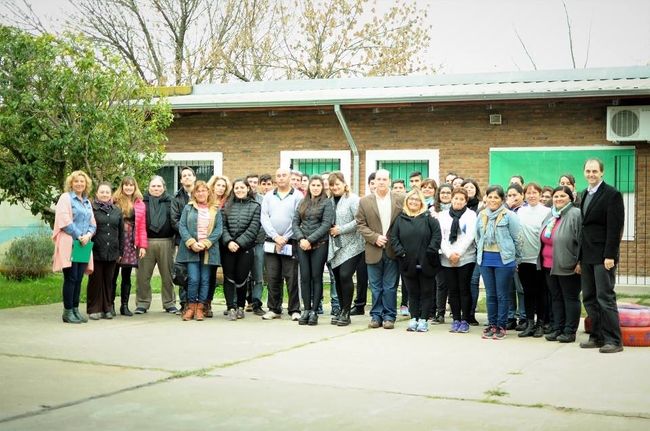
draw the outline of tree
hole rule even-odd
[[[101,61],[97,59],[98,53],[87,40],[73,36],[59,38],[49,35],[34,36],[12,27],[0,26],[0,202],[7,201],[11,204],[22,203],[51,223],[54,215],[52,207],[62,190],[65,176],[77,168],[86,171],[94,181],[113,181],[127,174],[143,179],[152,174],[161,163],[164,149],[164,131],[172,122],[170,106],[165,102],[153,99],[151,93],[133,73],[114,58],[100,53]]]
[[[186,85],[208,82],[236,80],[246,81],[291,78],[326,78],[346,76],[364,76],[412,73],[428,69],[422,55],[430,40],[425,22],[427,10],[416,6],[417,0],[396,0],[381,13],[374,0],[181,0],[79,0],[71,3],[77,10],[68,21],[66,28],[84,34],[100,47],[105,47],[131,65],[141,78],[156,85]],[[42,32],[46,25],[32,11],[27,0],[9,0],[4,19],[33,31]]]

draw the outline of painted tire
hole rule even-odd
[[[592,329],[592,321],[590,317],[588,315],[584,320],[584,329],[585,333],[590,334]]]
[[[621,327],[622,342],[624,346],[645,347],[650,346],[650,327]]]
[[[635,304],[618,304],[620,327],[650,327],[650,307],[643,306]]]

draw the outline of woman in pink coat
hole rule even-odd
[[[74,171],[66,178],[64,187],[65,191],[59,198],[56,208],[53,235],[55,246],[53,261],[53,271],[62,271],[64,278],[62,290],[63,294],[64,310],[62,318],[64,322],[77,324],[87,322],[87,317],[81,314],[78,309],[82,280],[84,273],[91,273],[93,269],[92,258],[92,253],[89,262],[72,262],[73,241],[78,240],[83,247],[89,242],[96,230],[96,225],[91,204],[87,197],[93,185],[90,178],[84,171]]]
[[[135,179],[128,176],[123,178],[120,186],[113,195],[114,204],[122,210],[124,225],[124,254],[114,274],[112,286],[112,297],[114,302],[117,286],[117,279],[121,269],[121,299],[120,314],[126,316],[134,315],[129,309],[128,305],[131,288],[131,277],[132,269],[138,267],[138,260],[144,258],[148,246],[146,228],[146,209],[141,192]]]

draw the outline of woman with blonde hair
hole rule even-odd
[[[53,271],[62,271],[64,279],[62,289],[64,308],[62,318],[63,322],[68,323],[78,324],[87,322],[87,318],[78,311],[82,280],[84,273],[92,273],[93,267],[92,252],[88,261],[72,261],[73,243],[77,240],[79,245],[86,246],[96,231],[96,224],[91,204],[88,198],[93,182],[85,172],[78,170],[73,172],[66,178],[64,186],[65,191],[60,197],[57,203],[52,237],[55,244],[53,259]]]
[[[390,241],[399,262],[399,269],[409,292],[409,308],[411,316],[407,330],[411,331],[424,332],[428,331],[428,321],[432,308],[434,280],[440,266],[439,250],[441,243],[441,232],[438,220],[430,215],[424,196],[420,190],[416,188],[406,194],[402,211],[396,218],[392,227]]]
[[[114,273],[112,284],[112,299],[114,304],[117,287],[117,279],[121,269],[121,298],[120,315],[130,316],[134,314],[129,310],[128,305],[131,288],[131,277],[132,269],[138,267],[138,260],[144,257],[148,246],[146,228],[146,210],[142,194],[134,177],[127,176],[123,178],[120,185],[113,195],[113,204],[121,209],[124,225],[123,235],[124,253]]]
[[[181,240],[176,258],[177,262],[186,263],[188,275],[188,305],[182,317],[184,321],[195,319],[200,321],[204,319],[204,307],[207,297],[211,272],[221,263],[220,259],[219,240],[222,234],[222,221],[221,214],[214,201],[214,197],[205,181],[196,181],[191,194],[191,199],[183,210],[179,224],[179,229]]]
[[[231,182],[227,176],[219,175],[213,175],[207,183],[207,186],[213,196],[215,204],[219,209],[223,209],[227,202],[232,192],[232,186]],[[206,312],[206,317],[213,317],[212,307],[211,307],[217,285],[217,268],[215,267],[211,273],[207,300],[205,304]],[[227,251],[226,247],[220,243],[219,246],[221,255],[224,255]],[[228,316],[228,311],[227,307],[223,314]]]

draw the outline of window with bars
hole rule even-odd
[[[304,174],[309,176],[326,172],[337,171],[341,169],[341,160],[337,158],[324,159],[326,158],[319,159],[307,158],[295,158],[291,160],[291,169],[300,171]]]
[[[157,173],[164,179],[167,186],[167,191],[171,194],[175,193],[181,186],[180,183],[180,175],[182,168],[187,166],[191,167],[194,171],[198,180],[208,181],[214,173],[214,162],[207,160],[175,160],[165,162],[165,165],[159,169]]]
[[[409,176],[412,172],[417,171],[421,172],[423,178],[429,178],[429,160],[377,160],[377,169],[385,169],[389,171],[391,181],[399,179],[404,180],[407,188],[409,188]]]

